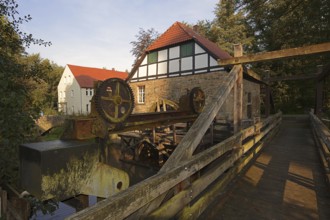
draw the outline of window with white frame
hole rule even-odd
[[[145,87],[144,85],[142,86],[138,86],[138,95],[137,100],[138,104],[144,104],[145,102]]]

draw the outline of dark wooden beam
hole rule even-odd
[[[321,43],[323,44],[319,44],[313,45],[300,47],[296,48],[284,49],[275,51],[258,53],[254,54],[247,55],[240,57],[235,57],[227,59],[219,60],[218,59],[218,64],[222,66],[233,65],[248,63],[258,62],[265,61],[274,60],[282,58],[292,57],[306,55],[315,54],[319,53],[330,52],[330,43]]]
[[[302,75],[296,75],[286,76],[274,77],[267,79],[267,81],[264,79],[266,82],[270,82],[285,81],[295,80],[310,79],[315,79],[319,76],[315,74],[304,74]]]
[[[322,80],[329,76],[330,74],[330,63],[328,63],[328,64],[322,67],[322,71],[320,71],[320,75],[319,73],[317,77],[318,80]]]

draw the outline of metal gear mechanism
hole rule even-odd
[[[96,90],[95,99],[95,103],[96,109],[100,116],[107,121],[111,123],[119,123],[124,121],[131,113],[134,107],[134,98],[132,90],[128,84],[124,80],[117,78],[111,78],[102,82]]]

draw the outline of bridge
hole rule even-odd
[[[267,117],[247,128],[242,129],[241,125],[242,111],[242,63],[246,63],[330,51],[330,43],[305,48],[284,50],[279,53],[272,52],[253,56],[242,56],[242,52],[239,46],[235,49],[235,57],[231,60],[219,61],[219,65],[235,65],[218,89],[212,96],[212,101],[204,109],[159,172],[153,176],[128,188],[100,202],[69,217],[69,219],[206,219],[330,219],[330,212],[329,181],[330,131],[317,116],[320,112],[320,96],[316,101],[316,110],[308,115],[284,116],[280,112],[270,116],[270,107],[266,106]],[[210,126],[216,114],[226,99],[232,88],[235,92],[234,113],[234,135],[198,153],[194,153],[203,136]],[[317,94],[322,94],[322,80],[329,74],[328,65],[323,71],[315,76],[318,85]]]

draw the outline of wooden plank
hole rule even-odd
[[[5,216],[6,216],[7,212],[8,204],[7,196],[7,192],[5,190],[1,190],[1,192],[0,196],[2,201],[1,203],[1,207],[0,207],[2,210],[2,215]]]
[[[243,140],[248,137],[255,134],[255,132],[261,131],[260,130],[260,129],[266,126],[271,123],[276,119],[280,120],[282,115],[282,113],[280,112],[276,114],[270,117],[269,117],[263,121],[259,122],[256,124],[247,128],[242,131],[242,138]]]
[[[192,184],[190,187],[182,191],[181,191],[164,204],[145,218],[150,219],[170,219],[174,217],[181,209],[195,198],[215,180],[229,168],[231,167],[238,158],[237,152],[235,155],[229,156],[223,161],[221,165],[215,167],[202,176],[194,182]]]
[[[319,69],[318,80],[322,80],[329,76],[330,74],[330,63],[329,63],[324,66],[318,66]]]
[[[189,177],[224,154],[228,149],[232,149],[237,141],[241,139],[241,134],[238,134],[196,155],[192,159],[180,164],[167,172],[161,172],[137,184],[132,186],[126,190],[119,193],[100,202],[93,206],[74,214],[66,219],[121,219],[125,218],[156,198],[166,192],[171,188]]]
[[[143,52],[143,54],[141,56],[134,65],[132,69],[128,75],[127,79],[125,81],[127,82],[131,80],[135,73],[138,69],[139,67],[142,63],[147,54],[145,53],[147,52]]]
[[[256,147],[255,151],[250,151],[252,152],[248,155],[242,160],[228,171],[216,184],[201,197],[198,201],[193,204],[189,206],[187,206],[183,209],[182,210],[177,218],[178,219],[197,219],[202,212],[216,199],[216,195],[217,195],[222,191],[223,191],[230,181],[236,177],[238,173],[240,173],[244,166],[249,163],[260,150],[263,146],[263,142],[260,145]]]
[[[293,57],[314,54],[328,52],[330,51],[330,43],[323,43],[321,44],[317,44],[313,45],[294,48],[278,50],[277,51],[265,52],[247,55],[240,57],[229,58],[229,59],[218,60],[218,64],[221,66],[234,65],[240,64],[257,62],[264,61],[274,60],[282,58]]]
[[[3,211],[2,213],[2,189],[0,186],[0,220],[2,216]]]
[[[285,76],[277,77],[273,77],[268,79],[267,82],[271,82],[286,81],[296,80],[309,79],[317,79],[318,75],[314,74],[304,74],[302,75]]]
[[[315,113],[316,115],[320,116],[322,112],[323,96],[324,81],[322,80],[321,80],[317,82],[316,87],[316,96]]]
[[[220,192],[224,190],[228,183],[240,173],[252,159],[259,155],[260,150],[263,148],[266,143],[268,143],[271,138],[275,135],[278,130],[278,126],[262,141],[255,145],[255,147],[240,160],[239,160],[237,164],[228,171],[224,175],[217,183],[213,185],[213,187],[202,195],[198,201],[191,205],[184,208],[176,219],[197,219],[204,210],[208,207],[211,202],[213,202],[216,197]]]
[[[14,206],[12,204],[8,202],[7,206],[8,210],[7,216],[10,216],[10,219],[17,220],[24,220],[18,213]]]
[[[258,81],[263,81],[263,80],[260,76],[260,75],[253,71],[254,70],[248,69],[247,70],[247,75],[248,75],[254,79]]]
[[[262,132],[259,132],[261,133],[257,135],[252,139],[243,145],[244,153],[248,152],[250,149],[272,130],[276,127],[279,126],[280,122],[280,120],[275,120],[277,121],[271,122],[273,123]]]
[[[222,82],[219,86],[218,90],[214,93],[209,104],[205,106],[203,111],[196,120],[191,127],[187,133],[180,142],[172,154],[163,166],[159,172],[165,172],[171,169],[176,166],[181,162],[192,156],[194,151],[200,142],[216,115],[227,98],[231,90],[234,86],[236,82],[240,72],[243,68],[240,66],[235,66],[226,77],[224,77]],[[138,215],[147,214],[151,212],[155,209],[159,207],[166,195],[163,195],[157,199],[149,204],[147,208],[143,208],[140,212],[136,214],[138,219]]]
[[[170,157],[161,169],[160,173],[161,172],[165,172],[191,156],[203,137],[206,131],[209,127],[216,115],[227,98],[237,79],[239,71],[241,70],[241,66],[234,66],[230,73],[225,77],[224,76],[224,81],[220,84],[218,89],[211,98],[211,101],[205,106],[203,111],[196,120],[191,127],[187,133],[183,138]]]
[[[233,115],[234,127],[234,133],[240,132],[242,124],[243,104],[243,68],[241,68],[241,69],[238,73],[238,75],[236,83],[234,87],[234,108],[233,112],[234,116]],[[241,43],[236,45],[234,45],[234,56],[236,57],[240,57],[243,55],[243,51]]]

